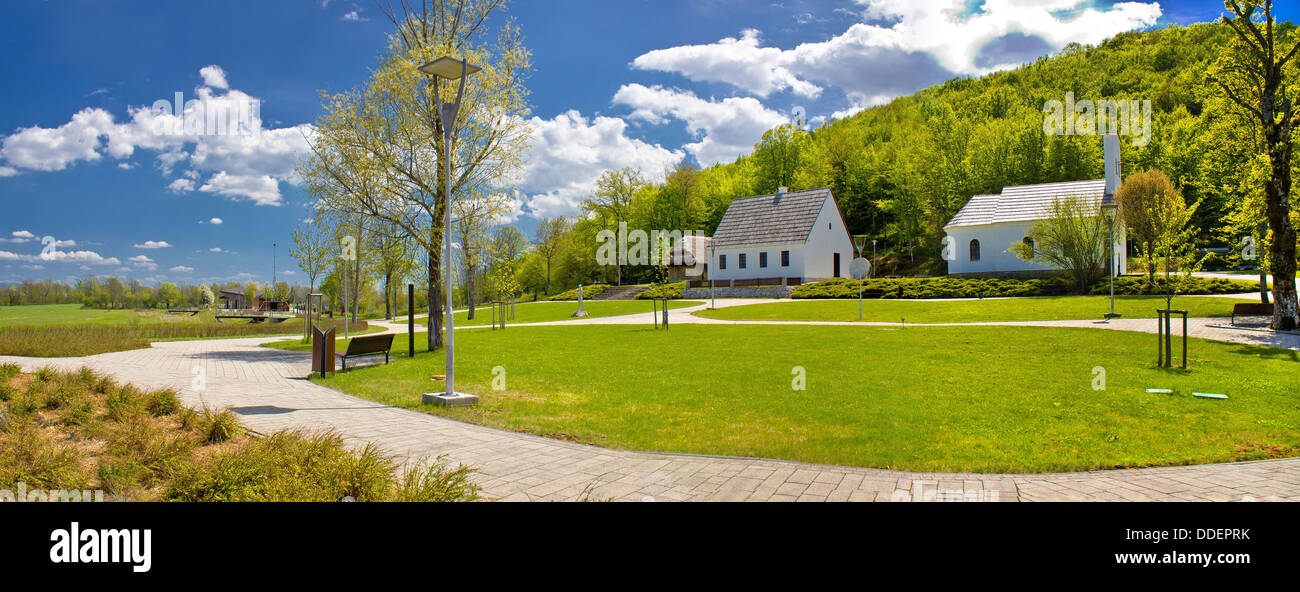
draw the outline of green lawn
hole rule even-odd
[[[666,332],[638,326],[565,326],[465,332],[457,335],[457,389],[482,395],[483,404],[474,409],[442,409],[420,404],[420,393],[443,388],[429,376],[443,372],[441,354],[404,358],[406,339],[398,339],[392,365],[366,367],[319,380],[322,384],[375,401],[486,425],[622,449],[733,455],[921,471],[1029,472],[1214,462],[1296,455],[1300,450],[1300,398],[1294,390],[1300,367],[1296,352],[1196,340],[1190,341],[1191,373],[1155,368],[1150,335],[1115,331],[1022,327],[954,327],[734,326],[679,325]],[[1106,368],[1106,391],[1093,390],[1093,368]],[[795,366],[805,368],[807,390],[792,390]],[[503,368],[507,390],[492,391],[493,368]],[[1192,398],[1193,391],[1229,394],[1226,402]],[[1145,388],[1172,388],[1176,395],[1147,394]]]
[[[1013,321],[1100,319],[1110,310],[1108,296],[1068,296],[1056,297],[946,301],[892,300],[863,300],[863,320],[867,322],[899,322],[904,318],[909,323],[956,323]],[[858,321],[858,300],[794,300],[785,302],[736,306],[696,312],[700,316],[716,319],[741,320],[824,321]],[[1229,317],[1234,303],[1259,301],[1208,297],[1183,296],[1174,299],[1174,308],[1188,311],[1191,317]],[[1155,311],[1166,306],[1162,297],[1138,296],[1116,297],[1116,311],[1126,318],[1155,318]]]
[[[520,303],[516,305],[515,316],[508,324],[515,324],[573,320],[572,314],[577,310],[577,302],[543,302]],[[583,309],[592,317],[603,317],[652,312],[654,306],[648,301],[586,301]],[[476,319],[468,321],[468,311],[456,312],[455,321],[457,326],[486,326],[492,323],[492,307],[481,307],[476,310]],[[702,301],[670,301],[670,309],[701,305]],[[428,326],[427,318],[417,319],[417,323]]]
[[[108,310],[86,309],[77,304],[57,305],[0,306],[0,355],[43,357],[73,357],[148,347],[150,342],[159,341],[240,337],[263,335],[272,336],[300,334],[304,325],[292,320],[279,324],[251,324],[246,321],[215,322],[215,311],[206,311],[194,316],[183,314],[172,315],[163,310]]]

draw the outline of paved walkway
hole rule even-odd
[[[309,354],[258,347],[268,338],[156,343],[153,348],[78,358],[38,359],[0,356],[0,363],[15,362],[30,370],[47,365],[68,369],[84,366],[145,388],[176,388],[187,405],[232,408],[251,429],[266,433],[285,428],[335,429],[353,446],[372,441],[408,463],[443,455],[449,460],[477,468],[476,480],[491,498],[513,501],[603,499],[626,501],[675,500],[756,501],[1169,501],[1300,500],[1300,458],[1230,464],[1076,473],[1011,475],[900,472],[756,459],[617,451],[493,429],[370,402],[305,381],[309,369]],[[649,322],[649,315],[589,319],[590,323]],[[716,322],[681,313],[674,310],[674,322]],[[1112,329],[1141,330],[1113,325]]]

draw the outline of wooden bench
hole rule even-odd
[[[1274,313],[1274,305],[1261,303],[1238,303],[1233,306],[1231,324],[1235,325],[1235,320],[1237,316],[1272,316]]]
[[[385,358],[385,364],[389,364],[389,355],[395,334],[389,333],[384,335],[362,336],[351,339],[345,352],[335,354],[342,358],[342,370],[347,371],[347,358],[384,354]]]

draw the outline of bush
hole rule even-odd
[[[156,417],[168,416],[177,413],[181,407],[181,403],[175,391],[168,389],[164,389],[152,392],[148,395],[147,408],[150,413]]]
[[[1178,295],[1211,295],[1246,293],[1258,291],[1258,284],[1253,282],[1212,278],[1191,277],[1186,280],[1187,284],[1181,287]],[[1114,289],[1116,295],[1164,295],[1168,283],[1162,275],[1157,275],[1154,283],[1149,282],[1147,276],[1124,276],[1115,279]],[[1091,293],[1095,295],[1108,295],[1110,288],[1108,282],[1100,282],[1092,288]]]
[[[601,294],[610,288],[611,286],[607,284],[594,284],[592,285],[583,286],[582,290],[584,299],[590,299]],[[553,301],[578,300],[578,288],[574,288],[551,297],[546,300]]]
[[[688,282],[683,282],[664,284],[655,286],[637,295],[637,299],[667,298],[674,299],[678,299],[682,298],[684,291],[687,287]]]
[[[196,426],[204,442],[210,444],[224,443],[234,437],[241,429],[238,419],[230,410],[224,410],[218,413],[214,413],[209,409],[204,409]]]
[[[1051,295],[1061,295],[1060,289],[1065,288],[1071,293],[1077,293],[1062,279],[1039,279],[923,278],[904,278],[900,279],[871,279],[863,282],[863,290],[882,290],[884,299],[911,299],[1016,297]],[[833,279],[797,287],[791,297],[797,299],[858,298],[858,281],[849,279]],[[1182,295],[1243,293],[1252,291],[1256,287],[1249,282],[1219,279],[1192,278],[1191,290],[1184,291]],[[1145,277],[1123,276],[1115,280],[1115,294],[1120,295],[1161,295],[1159,289],[1150,287]],[[1103,280],[1093,285],[1089,293],[1096,295],[1109,294],[1109,283]],[[1157,281],[1158,286],[1164,286],[1163,282]],[[898,291],[902,287],[901,297]]]
[[[862,281],[862,290],[883,290],[882,299],[916,299],[1033,296],[1042,295],[1044,288],[1051,286],[1059,288],[1067,285],[1062,279],[1034,279],[1026,280],[1008,279],[914,278],[892,279],[880,278]],[[791,297],[797,299],[832,298],[858,298],[859,281],[850,279],[833,279],[797,287]]]

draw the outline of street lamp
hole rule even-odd
[[[451,160],[455,126],[465,87],[465,79],[482,69],[450,56],[443,56],[420,67],[420,71],[434,78],[433,82],[434,98],[443,124],[444,148],[442,157],[445,168],[445,203],[444,240],[446,244],[445,255],[447,274],[446,288],[447,298],[445,347],[446,361],[446,390],[442,393],[426,393],[423,397],[423,402],[449,406],[475,405],[478,401],[478,396],[455,392],[454,387],[454,308],[451,304],[453,295],[451,278],[453,269],[451,240],[452,168]],[[436,79],[459,82],[455,101],[442,103]]]
[[[1123,316],[1115,312],[1114,301],[1114,278],[1117,271],[1114,235],[1114,227],[1118,213],[1118,206],[1110,195],[1105,195],[1101,206],[1102,214],[1106,222],[1108,230],[1108,241],[1107,250],[1109,258],[1107,268],[1110,287],[1110,312],[1104,316],[1107,321]]]

